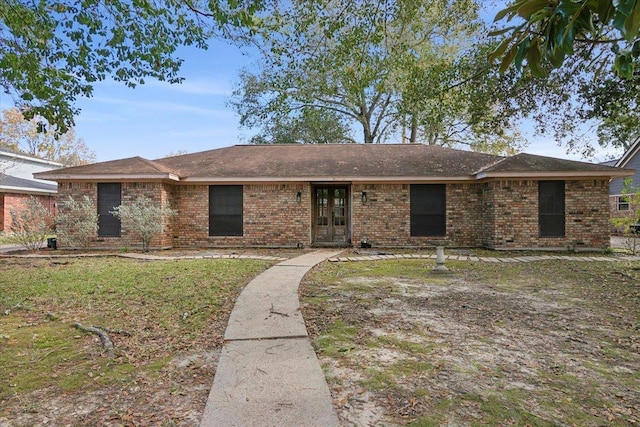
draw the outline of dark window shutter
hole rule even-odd
[[[446,236],[446,184],[415,184],[410,186],[410,213],[411,217],[410,232],[411,236],[428,236],[439,237]]]
[[[223,186],[209,186],[209,236],[243,236],[243,186],[237,186],[225,185]]]
[[[564,237],[565,233],[565,181],[539,181],[539,233],[540,237]]]
[[[121,183],[98,183],[97,189],[98,195],[98,235],[102,237],[119,237],[121,234],[121,220],[110,212],[116,207],[121,205]]]

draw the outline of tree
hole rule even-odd
[[[94,83],[108,77],[132,87],[144,83],[144,78],[154,78],[174,83],[182,81],[178,74],[182,61],[176,54],[178,46],[195,46],[205,49],[207,41],[214,31],[235,26],[253,27],[258,23],[252,16],[263,6],[263,0],[159,1],[155,0],[127,1],[86,0],[81,3],[70,0],[43,1],[3,0],[0,4],[0,85],[13,99],[16,106],[27,119],[42,117],[57,132],[64,134],[74,124],[73,116],[79,112],[73,103],[79,96],[91,96]]]
[[[404,0],[393,2],[380,2],[376,0],[304,1],[298,0],[278,8],[262,18],[264,23],[255,36],[246,38],[261,50],[261,69],[254,73],[244,72],[233,103],[243,126],[268,128],[270,123],[287,123],[307,112],[324,111],[340,116],[348,127],[360,127],[362,136],[358,140],[365,143],[382,142],[402,132],[400,123],[410,130],[409,141],[417,142],[421,129],[437,144],[453,143],[452,139],[445,141],[443,132],[431,132],[434,127],[428,116],[446,99],[449,106],[462,105],[459,109],[445,109],[450,123],[459,120],[466,125],[467,133],[457,142],[476,137],[477,124],[495,110],[498,104],[489,105],[494,98],[473,97],[473,102],[483,102],[486,115],[472,115],[468,92],[471,87],[484,85],[488,65],[485,61],[481,70],[464,58],[476,50],[469,40],[475,40],[481,33],[477,3],[469,0],[445,0],[434,2],[423,0]],[[260,135],[264,141],[274,139]]]
[[[40,119],[36,117],[27,121],[17,109],[13,108],[3,111],[0,120],[0,145],[19,152],[72,166],[89,163],[95,160],[95,153],[88,148],[82,139],[76,139],[74,129],[70,128],[66,133],[60,134],[47,130],[40,129]]]
[[[152,200],[144,196],[139,198],[130,205],[121,205],[115,208],[111,213],[122,220],[125,225],[130,228],[141,237],[143,252],[147,252],[151,241],[158,234],[162,233],[164,225],[164,218],[174,216],[178,213],[166,205],[159,206]]]
[[[51,233],[53,226],[53,215],[46,207],[42,205],[38,199],[34,197],[29,197],[24,203],[21,209],[10,209],[11,224],[9,228],[11,232],[10,240],[19,244],[28,250],[35,251],[41,249],[47,237]]]
[[[495,22],[506,19],[508,23],[515,19],[521,22],[494,32],[493,35],[508,34],[492,54],[490,58],[501,58],[501,69],[504,70],[512,64],[519,68],[526,65],[535,76],[545,76],[549,68],[561,68],[567,57],[586,50],[585,60],[589,60],[592,67],[599,69],[610,66],[618,76],[629,79],[637,75],[635,71],[640,59],[640,2],[632,0],[516,0],[496,15]]]
[[[355,142],[351,136],[351,131],[342,115],[332,110],[303,106],[293,110],[284,105],[280,110],[264,104],[265,100],[259,98],[264,97],[264,90],[255,75],[245,71],[240,74],[240,85],[234,92],[235,100],[230,101],[230,105],[241,113],[240,121],[242,126],[251,127],[258,127],[261,131],[249,141],[254,144],[320,143],[344,143]]]
[[[525,83],[511,101],[519,104],[520,115],[534,117],[539,134],[550,134],[569,151],[581,153],[585,157],[591,157],[597,146],[625,151],[640,128],[640,73],[637,66],[640,53],[640,39],[637,32],[640,21],[640,3],[635,1],[539,0],[517,0],[497,14],[496,23],[503,26],[490,34],[503,38],[489,56],[490,60],[499,60],[501,72],[521,71]],[[605,72],[608,68],[615,72]]]
[[[98,216],[97,207],[93,199],[85,195],[81,201],[77,201],[70,196],[65,200],[61,201],[58,206],[58,213],[56,219],[56,231],[57,237],[65,246],[89,248],[92,242],[97,235],[98,231]]]

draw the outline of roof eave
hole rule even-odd
[[[519,172],[484,172],[480,173],[475,176],[476,180],[480,180],[492,178],[510,178],[525,179],[556,178],[554,179],[565,178],[616,178],[632,176],[635,174],[635,170],[627,169],[619,169],[621,170],[599,171],[558,171],[536,172],[531,171]]]
[[[7,193],[5,192],[14,193],[28,194],[39,195],[56,195],[58,190],[37,189],[25,187],[21,187],[0,185],[0,192]]]
[[[180,181],[180,177],[172,173],[146,174],[65,174],[60,174],[47,172],[33,174],[35,178],[58,182],[61,181],[130,181],[151,180],[174,181]]]
[[[634,156],[636,154],[640,151],[640,135],[638,135],[635,140],[630,147],[623,155],[618,161],[615,165],[615,167],[621,167],[621,168],[625,167],[628,163]]]
[[[26,160],[34,163],[38,163],[53,166],[60,168],[64,167],[64,164],[52,161],[24,155],[18,153],[14,153],[2,150],[0,150],[0,154],[4,156],[9,157],[16,159]]]

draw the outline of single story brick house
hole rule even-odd
[[[426,247],[443,240],[452,246],[503,249],[537,248],[542,249],[600,249],[609,245],[609,183],[611,179],[634,174],[631,170],[526,154],[506,157],[418,144],[333,144],[329,145],[240,145],[155,160],[136,157],[39,173],[36,178],[57,181],[60,199],[87,195],[95,200],[100,214],[96,247],[137,247],[138,239],[109,211],[144,195],[159,203],[166,203],[179,212],[177,216],[163,219],[164,233],[152,242],[152,247],[243,247],[360,246],[364,240],[374,247]]]

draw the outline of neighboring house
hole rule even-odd
[[[35,197],[52,212],[55,210],[55,200],[57,192],[57,186],[48,181],[34,178],[32,174],[62,168],[62,164],[40,159],[0,148],[0,232],[9,232],[11,225],[10,210],[19,211],[25,201],[31,196]]]
[[[624,168],[635,169],[635,174],[631,178],[633,188],[637,190],[640,189],[640,134],[634,141],[630,147],[619,160],[615,160],[603,163],[603,165],[609,165]],[[629,214],[630,210],[629,198],[623,194],[623,191],[625,178],[616,178],[611,181],[610,186],[610,208],[612,217],[623,217]]]
[[[145,195],[159,204],[166,203],[179,212],[176,217],[163,219],[164,233],[152,242],[152,247],[229,247],[252,246],[281,247],[360,245],[364,240],[376,247],[424,247],[442,241],[455,246],[507,249],[537,248],[564,249],[601,248],[609,246],[609,179],[632,175],[630,170],[526,154],[505,157],[418,144],[354,144],[298,145],[235,146],[151,161],[136,157],[39,173],[37,178],[57,181],[60,198],[89,196],[96,201],[100,218],[96,247],[130,247],[139,245],[138,238],[110,213],[114,207]]]

